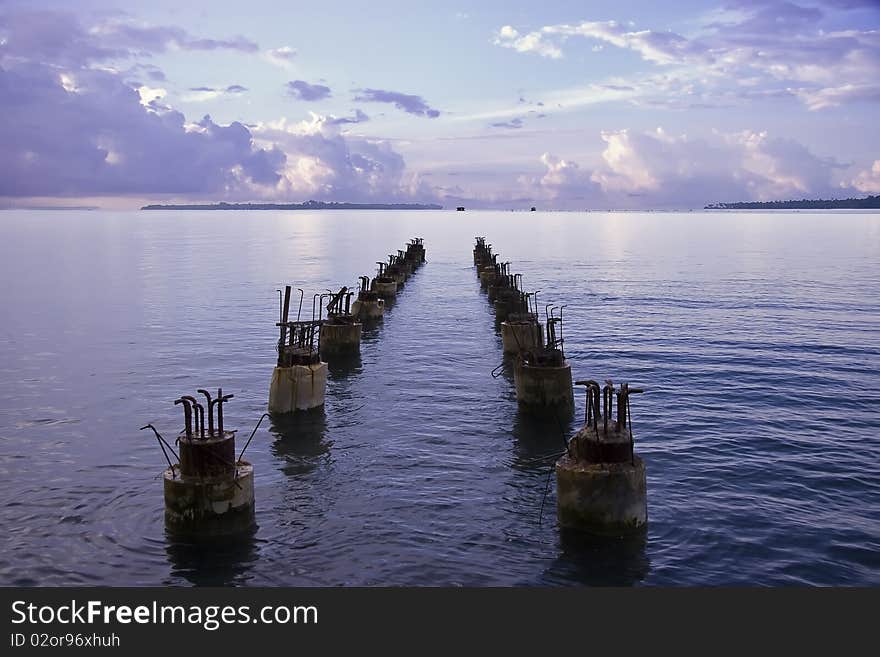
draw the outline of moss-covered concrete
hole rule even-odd
[[[170,532],[183,535],[210,536],[234,534],[251,530],[255,527],[255,509],[252,465],[242,461],[236,466],[236,476],[208,477],[187,477],[182,475],[177,467],[167,469],[163,474],[164,484],[165,514],[166,526]]]
[[[558,519],[561,526],[596,533],[620,534],[637,531],[647,524],[647,498],[645,465],[641,458],[635,455],[632,462],[616,463],[589,463],[577,460],[566,454],[556,462]]]

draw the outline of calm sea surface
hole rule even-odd
[[[0,476],[0,585],[555,585],[880,584],[880,214],[385,212],[84,212],[0,211]],[[255,467],[258,532],[249,540],[198,545],[173,542],[163,531],[162,452],[139,427],[151,421],[169,438],[182,427],[182,414],[171,400],[205,386],[235,393],[224,415],[242,443],[265,408],[275,354],[278,287],[289,283],[310,293],[349,284],[414,236],[424,236],[428,262],[406,285],[380,327],[364,335],[360,361],[331,369],[325,410],[288,423],[263,423],[247,453]],[[575,378],[611,379],[648,389],[631,402],[637,449],[648,466],[649,528],[644,538],[599,540],[561,534],[555,522],[555,479],[551,479],[539,524],[549,469],[583,416],[583,395],[578,393],[576,415],[557,423],[518,412],[510,372],[494,379],[489,373],[502,362],[500,335],[472,267],[473,236],[482,234],[545,303],[565,304],[565,347]]]

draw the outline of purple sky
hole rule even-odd
[[[226,0],[198,9],[163,0],[141,5],[100,0],[28,2],[0,0],[0,144],[0,193],[4,206],[81,202],[111,207],[135,207],[146,202],[318,200],[428,202],[475,207],[637,208],[696,207],[716,201],[859,196],[880,193],[880,2],[873,0],[733,0],[718,2],[684,0],[673,7],[640,0],[532,3],[490,1],[429,9],[392,1],[372,4],[342,2],[323,9],[256,0],[245,10]]]

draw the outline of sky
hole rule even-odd
[[[306,200],[365,202],[433,202],[449,207],[595,209],[696,208],[712,202],[861,196],[880,193],[880,0],[689,0],[661,3],[652,0],[424,2],[395,1],[311,3],[288,1],[141,2],[0,0],[0,207],[71,204],[131,209],[150,202],[298,202]]]

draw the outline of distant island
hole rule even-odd
[[[154,204],[143,206],[140,210],[372,210],[439,210],[444,206],[433,204],[405,203],[359,203],[337,202],[322,202],[310,200],[302,203],[228,203],[224,202],[209,204]]]
[[[718,203],[706,205],[704,209],[832,209],[880,209],[880,194],[863,198],[854,198],[825,200],[821,199],[811,200],[805,199],[797,200],[762,202],[748,202]]]

